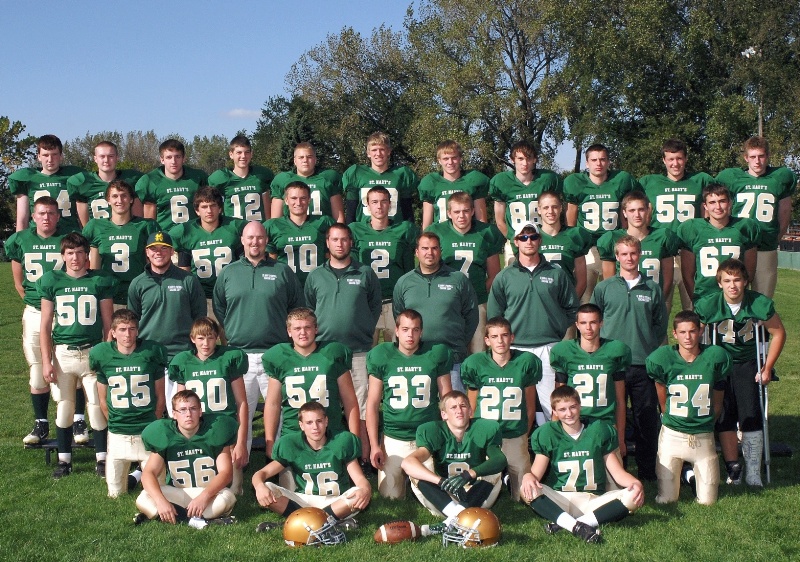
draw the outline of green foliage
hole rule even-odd
[[[17,169],[29,163],[35,155],[34,145],[36,138],[30,135],[24,135],[25,127],[20,121],[12,121],[6,116],[0,116],[0,238],[5,238],[7,234],[14,231],[15,201],[8,189],[8,176]]]

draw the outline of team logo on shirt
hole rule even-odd
[[[169,286],[168,288],[170,292],[180,292],[183,288],[183,286],[181,285],[171,285],[173,286]]]
[[[263,272],[262,277],[264,280],[273,281],[277,279],[277,275],[273,274],[264,273]]]
[[[636,295],[639,302],[643,302],[647,303],[651,302],[651,297],[648,295],[637,294],[639,295]]]
[[[555,281],[553,277],[542,276],[539,278],[540,282],[547,284],[553,284]]]
[[[361,280],[359,279],[348,279],[347,281],[349,285],[361,286]]]
[[[455,288],[454,285],[450,284],[438,284],[438,287],[440,290],[449,291],[453,290]]]

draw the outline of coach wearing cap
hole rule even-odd
[[[577,309],[580,304],[573,285],[566,272],[560,268],[549,263],[539,252],[541,237],[538,229],[533,222],[523,222],[515,228],[514,244],[518,249],[518,258],[496,276],[491,288],[487,305],[487,317],[503,316],[510,322],[515,339],[513,348],[534,353],[541,360],[543,368],[543,378],[537,385],[537,392],[545,418],[549,420],[551,415],[550,396],[555,384],[554,373],[550,365],[550,350],[555,343],[562,340],[569,326],[574,322]]]

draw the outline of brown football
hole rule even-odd
[[[421,535],[419,527],[411,521],[399,520],[389,522],[379,527],[374,534],[374,539],[376,543],[382,543],[393,544],[409,540],[415,540]]]

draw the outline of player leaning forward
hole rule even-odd
[[[43,379],[49,383],[55,383],[58,390],[56,423],[59,463],[52,476],[57,479],[72,473],[73,416],[75,408],[75,393],[78,380],[82,381],[87,400],[87,409],[94,432],[94,442],[96,453],[96,473],[105,477],[106,441],[107,422],[99,406],[95,374],[89,369],[89,348],[103,340],[110,328],[116,280],[105,272],[89,270],[89,242],[83,235],[73,232],[65,236],[61,242],[61,255],[65,264],[65,271],[55,270],[46,273],[37,282],[37,289],[41,298],[40,342]]]
[[[616,431],[612,425],[600,420],[584,424],[580,417],[580,396],[573,387],[561,386],[553,391],[550,397],[553,414],[560,421],[551,421],[536,429],[531,437],[531,447],[536,455],[530,473],[526,474],[520,491],[522,497],[536,514],[548,520],[544,528],[549,535],[564,528],[587,542],[596,543],[601,541],[599,524],[618,521],[644,505],[644,492],[641,482],[625,471],[615,451],[618,446]],[[606,470],[622,489],[606,492]],[[551,470],[547,470],[552,461]]]
[[[106,462],[106,479],[109,497],[115,497],[126,492],[131,485],[128,471],[132,462],[144,463],[148,457],[140,434],[148,425],[162,416],[165,408],[164,377],[168,352],[164,346],[151,340],[138,340],[138,317],[129,309],[121,309],[113,313],[111,324],[111,341],[101,343],[93,347],[89,355],[89,364],[97,376],[97,390],[101,409],[108,420],[108,452]]]
[[[236,502],[236,497],[227,487],[231,482],[233,471],[230,450],[230,446],[236,443],[238,424],[231,416],[216,416],[207,420],[203,414],[200,398],[192,390],[183,390],[176,393],[172,400],[172,419],[161,419],[149,424],[141,434],[145,447],[151,453],[144,468],[142,478],[143,491],[135,501],[140,512],[133,521],[137,524],[157,516],[164,522],[173,524],[191,518],[188,523],[196,528],[204,528],[208,522],[229,523],[227,518]],[[166,470],[169,474],[170,484],[160,485],[159,476]]]
[[[417,429],[416,436],[417,449],[404,459],[401,466],[411,479],[412,489],[420,501],[432,514],[446,517],[444,523],[428,528],[431,533],[444,532],[445,528],[455,522],[459,513],[469,507],[489,508],[495,503],[501,487],[501,473],[508,463],[501,448],[502,434],[499,424],[494,420],[472,419],[472,410],[467,396],[459,391],[452,391],[443,396],[439,404],[441,420],[424,423]],[[433,471],[430,467],[429,459],[433,460]]]

